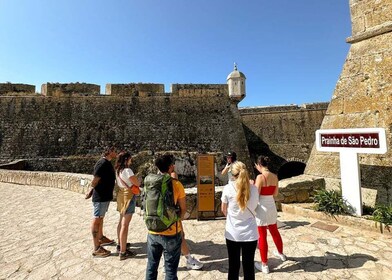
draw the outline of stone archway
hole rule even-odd
[[[280,180],[289,178],[303,174],[306,166],[306,164],[302,162],[298,161],[290,161],[281,166],[278,171],[278,179]]]

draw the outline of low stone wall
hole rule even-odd
[[[84,194],[89,190],[93,176],[86,174],[69,173],[57,172],[48,172],[26,171],[4,170],[0,170],[0,182],[10,183],[22,185],[32,185],[64,189],[79,193]]]
[[[278,210],[281,210],[281,203],[296,203],[313,202],[313,198],[315,194],[318,190],[325,189],[325,182],[323,178],[316,177],[303,175],[290,178],[279,181],[279,194],[276,199],[276,202]]]
[[[59,172],[49,172],[27,171],[4,170],[0,168],[0,182],[22,185],[31,185],[47,187],[58,188],[67,190],[83,194],[86,194],[90,188],[93,176],[88,174],[69,173]],[[214,212],[201,212],[198,216],[197,205],[197,188],[185,188],[186,196],[187,213],[184,217],[192,219],[199,218],[201,219],[206,218],[214,218]],[[223,216],[220,205],[220,200],[223,187],[215,187],[215,217],[221,217]],[[140,200],[137,204],[140,205]]]
[[[22,185],[32,185],[64,189],[82,194],[86,194],[90,188],[93,176],[88,174],[57,172],[21,171],[0,169],[0,182],[10,183]],[[324,179],[303,175],[283,180],[279,182],[279,194],[276,200],[277,209],[281,211],[281,203],[294,203],[313,202],[313,198],[315,191],[325,188]],[[197,208],[197,188],[185,188],[186,198],[187,212],[185,216],[188,219],[206,219],[216,217],[223,217],[221,210],[221,197],[223,186],[215,186],[215,211],[198,213]],[[140,206],[140,200],[137,205]]]

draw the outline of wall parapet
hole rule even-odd
[[[228,88],[227,84],[172,84],[171,87],[171,95],[176,96],[192,97],[193,96],[203,97],[210,96],[227,96],[229,95]]]
[[[139,83],[117,84],[112,84],[108,83],[110,84],[106,84],[105,91],[106,95],[121,96],[139,96],[143,97],[150,96],[162,95],[165,93],[164,84],[144,83]]]
[[[328,108],[329,102],[320,102],[316,103],[310,103],[299,105],[294,104],[286,105],[261,106],[249,107],[240,107],[239,110],[241,115],[244,114],[265,113],[275,113],[293,111],[315,110],[325,110]]]
[[[34,94],[35,92],[35,86],[33,85],[18,83],[0,83],[0,95],[5,95],[13,93],[19,93],[30,94]]]
[[[392,13],[392,3],[389,1],[359,0],[350,0],[350,10],[352,26],[352,36],[346,39],[346,42],[351,43],[351,44],[371,38],[380,35],[387,33],[392,31],[392,23],[391,19]]]
[[[41,94],[45,96],[57,96],[78,95],[99,95],[100,93],[100,86],[95,84],[82,83],[76,82],[78,83],[50,83],[42,84],[41,89]]]

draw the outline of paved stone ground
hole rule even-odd
[[[139,254],[134,258],[119,262],[118,255],[102,259],[91,258],[92,244],[90,233],[90,225],[92,208],[91,201],[85,201],[83,195],[64,190],[40,187],[0,183],[0,279],[143,279],[146,265],[146,229],[140,216],[136,214],[131,222],[129,238],[133,245],[133,249]],[[280,230],[282,235],[288,260],[284,264],[271,255],[269,260],[271,273],[267,275],[257,272],[255,279],[392,279],[392,238],[375,233],[340,226],[334,233],[311,227],[316,221],[281,212],[279,220],[285,224]],[[227,279],[228,264],[224,236],[224,228],[225,220],[204,221],[188,220],[184,222],[187,239],[194,255],[206,264],[202,271],[190,271],[185,268],[184,258],[181,259],[178,275],[180,279]],[[104,225],[105,235],[111,238],[115,237],[118,214],[115,210],[115,203],[112,202]],[[159,279],[163,279],[162,267],[159,269]],[[275,248],[270,239],[270,251]],[[255,259],[260,260],[258,250]],[[113,251],[116,247],[106,247]]]

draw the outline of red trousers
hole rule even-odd
[[[267,228],[269,230],[274,242],[278,252],[282,254],[283,252],[283,244],[282,239],[277,227],[277,224],[271,224],[273,225],[263,226],[258,226],[259,238],[259,249],[261,257],[262,262],[266,264],[268,260],[267,256],[268,252],[267,233]]]

